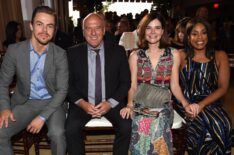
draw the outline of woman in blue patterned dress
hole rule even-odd
[[[184,95],[188,99],[190,103],[189,105],[177,104],[179,110],[178,112],[183,116],[188,118],[187,139],[188,155],[224,155],[231,154],[231,125],[230,120],[226,112],[223,110],[221,98],[227,91],[229,84],[229,79],[230,73],[227,55],[224,51],[216,51],[212,48],[211,43],[210,26],[208,22],[197,17],[190,20],[186,26],[185,43],[185,49],[181,53],[181,65],[180,80]],[[196,109],[192,115],[189,115],[185,113],[190,108]]]
[[[188,104],[187,100],[183,97],[182,92],[179,86],[179,72],[180,56],[177,50],[168,47],[166,37],[165,22],[160,13],[151,12],[142,19],[140,23],[141,26],[139,30],[139,45],[140,49],[132,52],[129,59],[131,74],[131,81],[132,79],[131,87],[128,94],[128,103],[126,107],[122,109],[120,113],[123,118],[127,118],[132,117],[133,121],[132,126],[132,136],[130,146],[131,155],[173,155],[171,128],[173,121],[173,109],[170,102],[163,104],[160,108],[148,109],[146,110],[141,107],[141,103],[133,103],[133,97],[140,83],[144,83],[169,88],[170,84],[173,94],[175,91],[175,96],[178,97],[183,104]],[[133,113],[132,108],[140,110]]]

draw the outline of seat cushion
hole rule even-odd
[[[173,122],[172,129],[177,129],[182,127],[183,123],[185,123],[185,121],[174,109],[174,118]]]
[[[100,117],[102,118],[95,118],[90,120],[85,126],[86,127],[112,127],[112,124],[104,117]],[[176,129],[182,127],[183,122],[185,123],[184,119],[180,117],[178,113],[174,110],[174,117],[172,129]]]
[[[104,117],[100,117],[102,118],[95,118],[90,120],[85,126],[86,127],[112,127],[112,124]]]

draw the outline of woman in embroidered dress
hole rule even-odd
[[[177,104],[180,114],[185,117],[187,115],[184,111],[184,107],[188,108],[192,107],[196,109],[194,114],[188,119],[187,138],[188,155],[205,155],[209,154],[216,155],[224,155],[231,154],[231,125],[230,120],[226,112],[222,108],[222,103],[221,98],[227,91],[229,84],[229,79],[230,73],[227,55],[224,51],[215,51],[211,45],[211,36],[209,23],[205,20],[197,17],[190,20],[186,26],[185,39],[185,48],[183,52],[181,52],[181,65],[180,80],[184,95],[190,102],[189,106],[181,104]]]
[[[182,94],[182,92],[179,86],[179,71],[180,57],[177,50],[167,47],[168,40],[166,38],[165,21],[160,13],[151,12],[142,19],[141,24],[142,22],[139,32],[139,45],[140,49],[133,52],[130,56],[129,61],[131,73],[131,81],[132,79],[131,87],[128,94],[128,103],[126,107],[122,109],[120,113],[123,118],[127,118],[132,117],[133,121],[132,128],[132,135],[130,147],[130,151],[132,155],[173,155],[171,128],[173,121],[173,109],[171,103],[163,104],[161,108],[157,109],[148,109],[148,111],[137,112],[133,112],[132,109],[141,109],[141,103],[133,103],[133,97],[137,89],[137,87],[141,82],[168,88],[170,84],[173,94],[175,91],[175,96],[184,104],[188,104]]]

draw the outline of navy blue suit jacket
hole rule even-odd
[[[122,106],[126,104],[125,102],[131,83],[130,71],[126,53],[123,47],[109,42],[104,42],[105,60],[105,69],[106,99],[112,98],[119,102]],[[88,50],[87,43],[82,43],[82,44],[72,47],[68,50],[69,75],[70,73],[69,81],[69,85],[68,98],[70,103],[73,103],[80,99],[88,100]]]

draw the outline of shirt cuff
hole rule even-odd
[[[46,118],[40,115],[39,114],[39,118],[45,122],[46,120]]]
[[[109,99],[108,100],[108,101],[111,105],[112,108],[116,107],[119,103],[119,102],[112,98],[111,98]]]
[[[79,106],[81,100],[82,100],[84,99],[80,99],[75,102],[73,103],[78,106]]]

